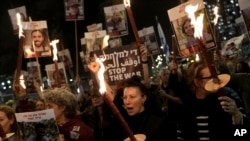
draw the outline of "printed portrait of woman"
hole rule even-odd
[[[187,14],[186,16],[180,18],[172,22],[173,27],[174,25],[174,30],[177,38],[180,54],[185,57],[193,55],[199,52],[199,46],[198,42],[199,38],[194,36],[194,32],[195,32],[194,26],[191,22],[191,19],[190,19]],[[205,41],[206,47],[207,49],[211,49],[215,47],[217,47],[216,46],[212,32],[210,23],[209,23],[207,15],[205,14],[203,18],[203,29],[202,36],[201,38]],[[197,11],[196,15],[204,14],[205,13],[203,9],[198,11]],[[196,19],[198,17],[197,15]]]

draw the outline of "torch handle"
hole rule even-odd
[[[205,60],[206,60],[207,65],[213,78],[219,79],[218,78],[217,72],[214,65],[208,55],[207,49],[204,42],[200,39],[201,40],[198,39],[200,50],[201,50]]]
[[[123,127],[123,128],[128,136],[131,140],[132,141],[136,141],[136,139],[133,134],[133,133],[125,120],[122,116],[120,112],[114,103],[111,99],[107,94],[104,94],[104,99],[105,101],[108,105],[112,111],[113,113],[116,117]]]
[[[133,13],[130,7],[126,7],[126,9],[129,19],[133,32],[136,40],[137,45],[140,46],[141,42],[142,43],[139,36],[137,28],[133,15]]]
[[[23,50],[24,37],[21,37],[19,41],[18,51],[17,62],[16,72],[15,79],[15,89],[16,93],[19,93],[19,89],[20,79],[22,64]]]
[[[55,67],[55,71],[56,75],[55,73],[56,77],[57,87],[59,87],[60,89],[61,85],[61,77],[60,72],[58,68],[58,62],[56,61],[54,61]]]
[[[216,83],[220,83],[220,80],[219,80],[217,72],[215,66],[212,62],[209,56],[208,57],[208,52],[204,42],[200,39],[199,41],[198,39],[200,49],[202,52],[204,56],[204,60],[205,59],[210,72],[214,80],[215,78],[216,82]],[[218,91],[220,96],[222,96],[226,95],[222,89],[220,88]]]
[[[219,43],[217,37],[218,39],[217,32],[217,27],[215,24],[213,27],[214,40],[216,45],[217,45],[215,50],[217,55],[218,55],[218,56],[221,61],[221,55],[218,44]]]
[[[176,39],[175,35],[172,35],[172,45],[173,57],[173,61],[177,66],[176,56],[177,50],[177,46]],[[174,68],[173,72],[174,70],[175,74],[177,72],[177,68]]]

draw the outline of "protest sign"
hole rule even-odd
[[[113,85],[117,82],[120,82],[130,78],[135,75],[136,75],[144,79],[143,77],[143,73],[141,59],[139,49],[137,46],[131,46],[127,45],[125,46],[114,48],[108,48],[104,50],[105,54],[105,55],[100,52],[94,52],[101,58],[105,58],[104,64],[106,69],[105,75],[104,75],[106,80],[108,80],[108,83]]]
[[[143,29],[138,31],[139,36],[141,40],[144,44],[147,49],[148,56],[153,55],[155,55],[160,54],[160,50],[157,42],[155,33],[154,28],[153,26],[149,26],[151,27],[143,28]]]
[[[189,6],[197,6],[197,9],[198,10],[194,11],[196,16],[195,18],[202,14],[204,15],[203,22],[203,27],[202,32],[203,30],[203,37],[202,37],[206,45],[207,49],[213,49],[217,46],[216,45],[213,34],[211,25],[204,5],[202,0],[191,0],[189,1],[181,4],[167,11],[175,36],[177,39],[178,50],[180,55],[186,57],[193,55],[194,55],[199,52],[199,45],[196,38],[194,36],[194,25],[192,25],[191,21],[187,12],[186,11],[186,7]]]
[[[34,139],[38,133],[37,134],[38,130],[40,135],[42,134],[43,136],[43,140],[57,141],[59,137],[59,132],[53,109],[47,109],[49,110],[44,110],[32,112],[15,113],[18,125],[21,131],[21,135],[22,135],[25,141],[28,141]]]

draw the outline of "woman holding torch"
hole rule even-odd
[[[126,110],[126,115],[123,115],[124,118],[128,125],[131,129],[137,140],[141,138],[143,139],[141,140],[152,141],[162,141],[170,139],[171,140],[172,135],[168,134],[171,129],[168,129],[168,125],[167,120],[165,117],[159,117],[152,114],[148,109],[149,107],[146,106],[147,100],[147,87],[140,82],[135,80],[131,78],[125,82],[123,93],[123,100],[124,106]],[[125,134],[125,130],[121,127],[119,123],[113,124],[113,128],[115,128],[114,140],[121,141],[125,139],[126,141],[129,140],[127,135]],[[97,74],[100,67],[100,64],[97,62],[91,62],[88,66],[91,72],[95,74],[95,76],[99,76]],[[106,92],[109,93],[111,92]],[[146,135],[146,140],[145,138]]]
[[[249,120],[245,114],[244,106],[239,96],[235,91],[228,87],[224,87],[230,78],[226,75],[219,75],[220,82],[217,86],[218,88],[210,91],[211,87],[216,88],[211,85],[212,76],[210,71],[205,62],[200,61],[191,64],[187,69],[186,79],[188,85],[192,91],[188,100],[184,100],[182,106],[180,125],[183,134],[184,140],[208,140],[213,141],[226,140],[230,140],[234,137],[235,129],[243,127],[246,127],[247,123],[249,126]],[[226,95],[221,95],[218,91],[220,87]]]

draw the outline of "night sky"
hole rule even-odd
[[[85,7],[84,10],[85,16],[85,20],[75,22],[73,21],[64,21],[64,7],[63,0],[1,0],[0,5],[0,24],[1,28],[0,33],[0,75],[13,75],[16,68],[18,45],[19,40],[17,35],[14,35],[9,15],[8,14],[8,9],[19,7],[24,5],[26,7],[27,15],[32,18],[33,21],[46,20],[48,25],[50,40],[56,39],[60,39],[60,46],[59,50],[68,48],[70,50],[72,59],[75,66],[75,29],[77,29],[78,49],[81,52],[80,42],[80,38],[84,37],[84,32],[87,32],[86,26],[95,23],[104,23],[103,7],[123,3],[123,0],[84,0]],[[159,21],[161,24],[169,45],[171,46],[171,35],[173,34],[167,14],[167,10],[176,6],[179,4],[179,1],[173,0],[131,0],[131,5],[138,30],[140,30],[145,27],[154,26],[156,31],[156,25],[155,16],[157,16]],[[129,24],[129,35],[122,37],[123,44],[128,44],[135,41],[135,39],[131,28]],[[44,69],[44,65],[53,63],[52,58],[48,57],[44,58],[39,58],[39,62],[41,66],[42,75],[45,73]],[[29,60],[23,58],[22,69],[26,71],[26,62],[31,61],[36,61],[31,59]],[[81,69],[81,63],[79,60],[79,69]],[[79,71],[79,72],[81,76],[81,71]]]

